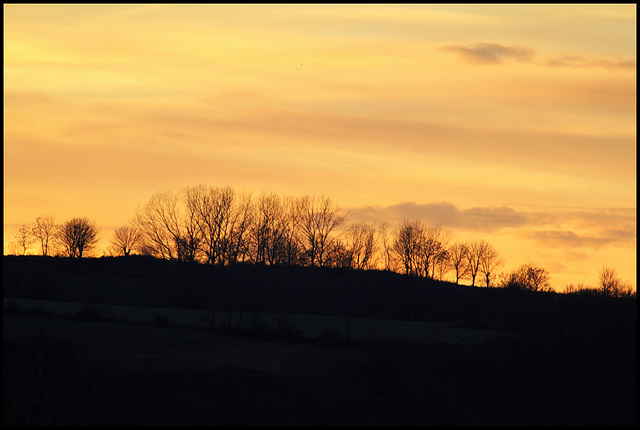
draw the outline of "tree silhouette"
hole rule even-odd
[[[333,204],[329,198],[323,196],[319,197],[306,195],[298,200],[296,208],[298,213],[297,222],[297,226],[300,232],[301,243],[305,249],[309,257],[311,265],[315,265],[324,266],[326,255],[330,242],[330,235],[346,220],[347,216],[338,206]]]
[[[469,274],[471,277],[471,286],[475,286],[475,280],[480,267],[481,256],[483,251],[483,246],[482,242],[471,242],[467,247],[466,257],[467,259]]]
[[[131,252],[137,249],[142,245],[143,241],[142,233],[136,228],[129,226],[123,226],[116,229],[113,237],[111,241],[110,252],[115,255],[126,256],[131,255]]]
[[[86,218],[74,218],[68,221],[59,228],[57,237],[66,255],[70,257],[82,258],[84,254],[94,249],[99,240],[99,229],[94,222]]]
[[[492,245],[484,241],[480,241],[477,249],[479,260],[479,269],[485,279],[485,286],[489,287],[496,275],[495,270],[503,264],[503,260],[500,258],[499,253]]]
[[[419,219],[405,220],[391,234],[387,221],[380,224],[354,222],[345,230],[340,230],[349,215],[325,196],[281,197],[273,193],[264,193],[254,200],[250,193],[237,194],[231,186],[215,187],[203,184],[174,193],[170,191],[154,194],[147,203],[136,210],[130,226],[117,228],[107,251],[112,255],[128,255],[133,252],[166,259],[224,265],[240,262],[250,262],[260,264],[311,265],[363,269],[382,269],[441,280],[453,270],[456,284],[469,277],[473,287],[480,272],[487,287],[495,283],[496,271],[503,263],[497,250],[484,240],[468,243],[458,243],[448,246],[451,236],[438,225],[428,227]],[[36,219],[32,227],[22,225],[9,245],[9,253],[26,255],[34,240],[39,240],[42,256],[51,255],[53,247],[62,246],[58,252],[80,258],[96,245],[97,227],[86,219],[75,218],[61,226],[55,226],[55,217],[48,215]],[[511,273],[503,274],[502,285],[537,291],[551,291],[548,270],[529,263]],[[591,292],[612,296],[632,294],[630,283],[620,280],[613,269],[603,268],[600,273],[600,285]]]
[[[604,267],[599,270],[599,280],[598,291],[605,296],[616,297],[629,296],[633,295],[632,286],[627,282],[622,280],[618,277],[615,269]]]
[[[53,240],[56,229],[55,218],[51,214],[43,217],[39,217],[36,219],[32,228],[32,235],[40,242],[42,255],[44,256],[48,256],[50,252],[50,245]]]
[[[416,219],[412,221],[404,220],[397,230],[392,245],[392,250],[394,255],[404,268],[404,273],[413,276],[417,276],[421,274],[422,269],[421,264],[420,255],[425,237],[425,227],[420,219]]]
[[[376,231],[375,226],[376,225],[362,222],[352,223],[346,233],[346,247],[348,251],[349,263],[348,267],[361,270],[375,267],[375,263],[374,258],[376,250],[376,239],[375,235]]]
[[[26,255],[29,248],[33,243],[35,239],[32,234],[31,228],[27,225],[23,224],[14,235],[17,250],[22,254],[20,255]]]
[[[448,252],[448,262],[450,266],[453,270],[455,274],[455,283],[458,284],[460,280],[465,278],[469,273],[469,266],[467,258],[468,248],[467,244],[457,242],[449,247]]]
[[[547,270],[532,263],[522,265],[512,272],[507,274],[502,282],[502,286],[506,288],[512,288],[533,291],[553,291],[549,281],[550,278]]]
[[[154,194],[145,206],[138,208],[133,219],[133,225],[141,231],[145,245],[154,256],[166,259],[179,259],[178,253],[181,236],[178,209],[178,195],[168,191]]]
[[[446,259],[446,248],[451,235],[443,231],[440,225],[436,225],[431,227],[425,228],[420,248],[420,253],[421,264],[423,268],[425,277],[435,278],[436,266],[441,263]]]

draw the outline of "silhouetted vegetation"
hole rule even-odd
[[[613,268],[601,268],[598,287],[569,284],[562,295],[552,289],[548,270],[529,262],[506,274],[497,272],[504,262],[496,248],[486,241],[454,242],[452,232],[409,219],[390,232],[388,224],[348,223],[348,214],[326,197],[284,197],[264,193],[256,198],[228,187],[195,186],[176,193],[158,193],[137,210],[129,224],[116,229],[107,254],[95,259],[99,228],[86,218],[76,218],[56,226],[54,216],[38,217],[32,227],[23,224],[12,243],[13,256],[3,257],[4,323],[4,425],[600,425],[636,425],[636,295],[629,283],[618,278]],[[364,318],[434,330],[447,326],[470,333],[491,333],[468,343],[452,335],[390,338],[366,338],[353,335]],[[178,319],[151,308],[182,309],[205,311],[199,328],[180,326]],[[78,304],[66,316],[39,305],[26,312],[8,298]],[[137,306],[146,316],[137,322],[119,320],[103,309],[107,306]],[[297,316],[333,317],[334,326],[320,324],[311,336]],[[39,243],[42,256],[27,256],[31,244]]]
[[[3,283],[4,297],[86,303],[71,319],[63,319],[44,311],[27,314],[14,307],[5,307],[4,369],[4,425],[526,425],[636,425],[636,297],[583,293],[563,294],[520,288],[476,288],[386,271],[296,266],[241,264],[222,266],[172,261],[133,255],[128,257],[74,258],[24,256],[4,257]],[[342,331],[327,327],[311,339],[303,336],[293,317],[298,314],[333,315],[347,322],[359,317],[412,321],[450,322],[462,327],[502,330],[506,334],[480,344],[348,340]],[[139,325],[114,321],[99,309],[100,304],[200,309],[210,311],[209,328],[187,330],[174,326],[169,318],[159,314]],[[241,311],[248,323],[238,330],[229,319],[232,311]],[[260,315],[267,313],[280,315],[275,329],[262,324]]]
[[[263,193],[254,198],[250,192],[238,193],[230,186],[218,187],[203,184],[186,188],[176,193],[170,191],[155,193],[146,204],[138,208],[128,225],[117,227],[104,256],[148,255],[163,259],[226,266],[240,263],[273,266],[310,266],[370,270],[382,269],[435,280],[452,280],[457,284],[464,280],[475,286],[477,281],[487,287],[502,287],[553,291],[548,270],[531,263],[521,266],[513,272],[498,272],[505,263],[498,250],[485,240],[473,242],[452,242],[453,233],[438,225],[426,226],[421,219],[405,220],[390,233],[388,223],[349,222],[349,214],[325,196],[281,197],[273,193]],[[36,218],[32,228],[25,224],[16,233],[9,247],[9,255],[27,255],[33,242],[39,242],[42,255],[81,257],[89,252],[89,256],[97,255],[98,227],[86,218],[75,218],[57,226],[52,215]],[[635,295],[629,282],[618,279],[613,269],[603,268],[609,279],[598,287],[602,293],[612,295]],[[574,290],[574,285],[564,287]]]

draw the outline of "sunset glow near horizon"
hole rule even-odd
[[[128,4],[54,5],[4,4],[4,254],[18,227],[50,213],[61,223],[77,216],[93,219],[102,230],[101,250],[107,247],[115,228],[127,224],[134,214],[155,192],[176,191],[200,184],[233,187],[236,191],[273,192],[281,196],[324,195],[350,212],[352,221],[387,221],[393,224],[412,218],[450,230],[457,241],[486,240],[498,249],[508,271],[530,261],[547,269],[556,292],[570,283],[596,286],[600,268],[609,266],[636,289],[636,5],[502,5],[192,4]]]

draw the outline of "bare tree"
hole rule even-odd
[[[444,249],[436,255],[433,262],[433,267],[432,278],[439,280],[444,280],[447,274],[451,269],[451,266],[449,262],[450,258],[449,251],[448,249]]]
[[[141,232],[145,246],[154,256],[166,259],[180,259],[180,250],[181,235],[178,208],[178,195],[168,191],[154,194],[145,206],[138,208],[133,219],[133,225]]]
[[[191,207],[195,215],[202,239],[202,245],[206,260],[210,264],[222,264],[224,260],[224,254],[223,243],[227,240],[224,236],[229,217],[234,196],[232,187],[218,188],[205,185],[200,185],[190,189],[188,192],[187,205]]]
[[[252,224],[254,215],[251,194],[246,192],[239,196],[232,208],[231,217],[228,223],[226,253],[228,264],[233,264],[240,261],[246,261],[249,253],[249,230]]]
[[[324,263],[325,266],[341,268],[353,268],[354,255],[353,254],[353,249],[343,241],[333,237],[326,246],[326,249]]]
[[[632,296],[634,293],[630,283],[622,280],[618,277],[615,269],[604,267],[599,270],[599,284],[597,289],[601,294],[612,297]]]
[[[265,263],[271,265],[278,263],[284,263],[286,259],[287,249],[287,237],[289,236],[290,220],[285,204],[281,198],[275,194],[263,194],[258,197],[255,205],[254,220],[250,229],[250,236],[252,260],[257,263]]]
[[[348,251],[350,262],[349,267],[357,269],[370,269],[375,267],[375,263],[374,258],[376,250],[376,239],[375,234],[376,232],[375,225],[361,222],[356,222],[350,226],[346,233],[346,247]]]
[[[32,234],[32,230],[29,225],[23,224],[14,235],[15,241],[16,246],[15,247],[21,255],[26,255],[27,252],[30,246],[34,243],[35,239]]]
[[[465,278],[469,273],[469,264],[467,259],[468,247],[465,243],[455,243],[449,247],[448,252],[448,262],[450,266],[454,272],[455,276],[455,283],[458,284],[460,280]]]
[[[306,265],[305,259],[307,256],[302,245],[302,241],[300,238],[300,232],[298,229],[300,214],[298,210],[299,206],[299,198],[292,196],[287,196],[283,198],[283,205],[284,215],[282,221],[284,225],[282,241],[278,244],[278,255],[281,263],[288,265]]]
[[[188,208],[189,215],[193,220],[190,224],[197,227],[199,243],[206,262],[210,264],[228,264],[245,258],[249,251],[248,231],[252,221],[251,195],[246,193],[239,197],[230,186],[218,187],[200,185],[186,190],[185,202]],[[192,237],[196,237],[195,233]]]
[[[492,245],[484,241],[480,241],[479,252],[479,269],[485,279],[485,286],[489,287],[496,275],[495,270],[503,264],[503,260],[500,258],[499,253]]]
[[[381,247],[380,252],[382,256],[382,262],[384,270],[393,270],[394,266],[393,252],[393,248],[392,241],[389,237],[389,226],[388,222],[384,222],[379,225],[378,232],[381,243]]]
[[[141,232],[136,228],[128,226],[123,226],[116,229],[110,245],[109,250],[112,255],[126,256],[130,255],[132,251],[139,249],[143,242],[143,237]]]
[[[424,236],[420,248],[420,254],[421,264],[423,268],[425,277],[435,278],[436,266],[441,263],[446,259],[446,248],[450,239],[450,233],[443,231],[440,224],[424,229]]]
[[[327,248],[330,242],[330,235],[346,220],[347,216],[337,205],[334,205],[328,197],[317,197],[307,195],[299,199],[297,203],[297,210],[298,214],[297,219],[300,236],[301,244],[305,249],[309,257],[310,263],[312,265],[324,266]]]
[[[59,241],[63,248],[64,252],[67,256],[80,259],[87,253],[93,250],[99,241],[99,229],[94,222],[86,218],[74,218],[68,221],[59,228],[57,236]]]
[[[50,252],[50,246],[53,242],[53,239],[56,229],[55,217],[48,215],[43,217],[38,217],[35,221],[32,230],[32,235],[40,242],[41,248],[41,252],[43,256],[48,256]]]
[[[481,242],[472,242],[467,245],[467,251],[466,255],[468,266],[469,275],[471,278],[471,286],[475,286],[475,280],[478,272],[480,268],[480,262],[484,247],[482,240]]]
[[[553,289],[551,286],[549,273],[546,269],[532,264],[528,264],[526,268],[527,278],[531,287],[535,291],[552,291]]]
[[[203,235],[201,227],[201,222],[199,214],[198,205],[200,194],[197,187],[183,189],[180,195],[181,201],[183,202],[185,210],[185,215],[181,220],[182,229],[180,234],[179,245],[181,260],[191,262],[199,260],[202,253]]]
[[[547,270],[531,263],[520,265],[517,269],[510,273],[506,274],[505,279],[502,281],[503,287],[520,289],[532,291],[551,291],[553,290],[549,282],[550,277]]]
[[[423,244],[425,240],[425,227],[420,219],[416,219],[412,221],[404,220],[397,230],[393,242],[392,247],[393,253],[404,268],[405,275],[419,276],[423,271],[421,255]]]

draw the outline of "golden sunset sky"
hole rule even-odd
[[[115,228],[127,224],[137,208],[158,191],[176,191],[203,183],[259,193],[266,191],[281,195],[324,195],[351,212],[351,220],[399,222],[416,218],[451,230],[456,241],[485,239],[500,251],[507,271],[529,261],[547,268],[556,291],[571,282],[595,286],[602,266],[612,267],[636,288],[636,5],[450,5],[398,5],[146,4],[40,5],[4,4],[4,253],[19,226],[51,213],[61,223],[73,217],[88,217],[102,228],[102,249],[106,249]]]

